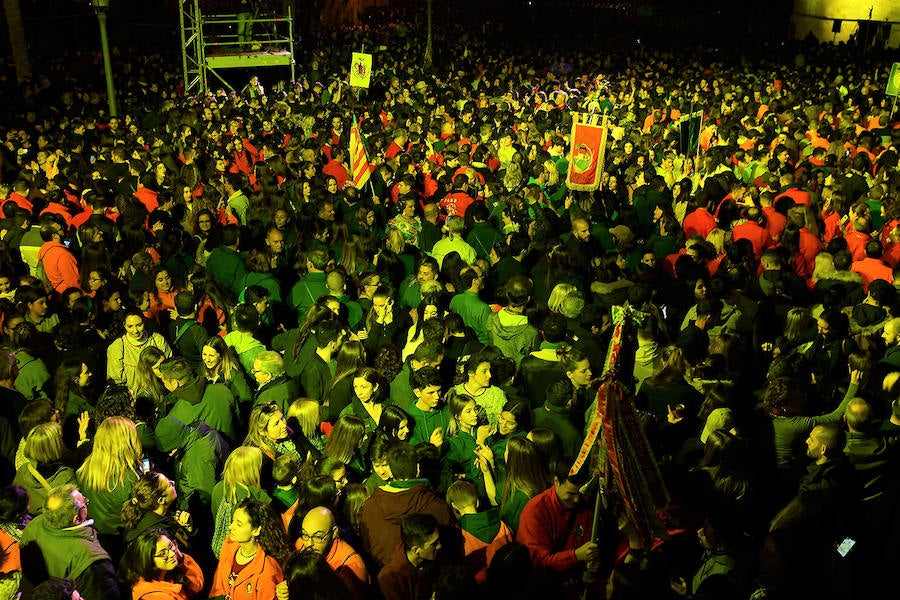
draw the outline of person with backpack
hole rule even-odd
[[[197,305],[192,292],[182,291],[175,296],[174,301],[177,317],[169,324],[169,338],[175,351],[186,360],[197,373],[201,372],[203,366],[202,355],[203,348],[209,336],[206,330],[197,320]]]
[[[40,230],[40,236],[44,243],[38,251],[37,275],[48,288],[60,293],[70,288],[80,289],[81,279],[77,260],[68,247],[69,242],[66,238],[65,229],[55,218],[44,218],[41,223]]]

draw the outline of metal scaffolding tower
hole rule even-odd
[[[295,67],[293,45],[293,18],[290,12],[285,16],[277,16],[257,10],[250,16],[230,14],[224,15],[202,15],[199,0],[181,0],[180,25],[185,93],[189,95],[207,94],[210,74],[231,90],[235,89],[216,71],[220,69],[286,66],[290,67],[290,81],[295,80]]]

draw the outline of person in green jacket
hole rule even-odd
[[[329,261],[329,256],[324,250],[316,249],[307,252],[305,262],[307,273],[292,288],[288,298],[288,305],[297,312],[298,323],[303,323],[307,312],[317,302],[319,298],[328,294],[325,269]]]
[[[485,442],[490,426],[479,427],[478,407],[473,398],[465,394],[451,392],[447,402],[450,418],[450,423],[447,429],[446,452],[442,458],[443,467],[451,474],[451,479],[455,480],[462,476],[474,485],[480,498],[486,498],[485,478],[480,467],[479,453],[486,446]]]
[[[255,357],[252,373],[259,387],[255,395],[254,406],[262,404],[275,403],[283,413],[287,413],[288,408],[300,395],[296,383],[285,375],[283,357],[276,351],[262,351]]]
[[[233,330],[224,336],[224,340],[228,346],[234,348],[240,363],[247,374],[251,373],[256,356],[267,348],[253,336],[253,332],[259,325],[259,313],[253,305],[241,304],[234,309],[232,316]]]
[[[467,208],[466,215],[467,219],[471,218],[473,222],[464,240],[475,249],[476,255],[480,258],[489,259],[491,250],[496,242],[500,241],[504,241],[504,237],[489,221],[489,210],[486,204],[482,202],[475,202]]]
[[[222,242],[210,254],[206,262],[208,273],[220,284],[229,289],[236,295],[240,292],[247,270],[243,259],[238,252],[238,248],[240,240],[240,230],[237,225],[229,224],[222,229]]]
[[[167,414],[188,425],[200,421],[222,434],[227,440],[234,441],[236,437],[235,416],[236,412],[235,399],[227,385],[219,383],[208,383],[204,378],[195,376],[190,364],[182,358],[171,358],[161,363],[159,369],[163,384],[170,393],[165,400],[165,404],[172,407]]]
[[[431,443],[440,449],[444,444],[444,433],[448,429],[450,422],[449,410],[446,405],[440,408],[441,400],[441,377],[439,371],[433,367],[423,367],[410,375],[414,393],[417,399],[407,410],[414,424],[409,443],[415,445],[424,442]]]
[[[459,277],[462,290],[452,297],[449,306],[450,310],[460,315],[465,325],[473,330],[481,343],[486,345],[490,343],[490,336],[487,329],[488,318],[491,314],[490,307],[478,296],[484,285],[484,276],[476,266],[469,266],[462,270]]]

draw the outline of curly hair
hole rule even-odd
[[[127,386],[121,385],[111,385],[106,388],[97,401],[93,415],[95,422],[103,422],[106,418],[115,416],[128,418],[133,421],[137,421],[134,408],[133,398],[131,393]]]
[[[271,506],[251,498],[246,498],[234,510],[242,510],[247,514],[249,522],[253,528],[260,527],[258,542],[266,554],[276,559],[280,565],[284,565],[291,554],[292,549],[280,517]]]

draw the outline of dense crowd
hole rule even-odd
[[[0,471],[0,587],[5,598],[215,598],[260,600],[583,596],[601,598],[831,598],[878,588],[897,557],[900,328],[894,273],[900,259],[898,136],[882,57],[857,48],[797,44],[776,61],[617,48],[601,54],[498,47],[452,27],[437,30],[434,66],[421,68],[422,37],[403,21],[335,32],[308,55],[296,82],[250,82],[240,91],[185,97],[177,73],[158,56],[123,65],[122,115],[107,115],[102,97],[58,68],[13,94],[0,130],[0,332]],[[627,468],[658,471],[670,501],[657,510],[666,533],[644,540],[611,472],[598,487],[593,462],[570,472],[593,416],[616,307],[633,307],[616,375],[633,402],[653,458]],[[573,114],[604,114],[609,122],[603,177],[595,192],[571,192],[566,184]],[[370,89],[348,86],[349,49],[363,43],[378,50]],[[360,130],[368,156],[368,181],[354,187],[350,136]],[[681,117],[703,111],[697,149],[682,147]]]

